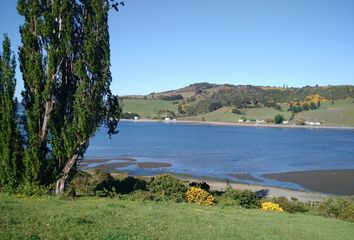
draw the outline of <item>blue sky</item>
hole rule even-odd
[[[110,12],[110,20],[112,88],[113,93],[121,95],[134,94],[145,94],[182,87],[197,82],[225,83],[279,86],[286,84],[290,86],[354,84],[354,0],[223,0],[219,1],[203,0],[176,1],[168,0],[126,0],[119,13]],[[18,28],[23,19],[16,12],[15,0],[1,0],[0,5],[0,34],[8,32],[14,46],[18,46],[20,42]],[[21,75],[17,73],[18,82],[17,97],[22,87]]]

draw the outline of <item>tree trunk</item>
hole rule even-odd
[[[67,161],[62,171],[62,173],[61,177],[57,180],[56,184],[55,193],[57,195],[63,194],[65,190],[66,182],[67,179],[69,175],[71,169],[74,165],[78,158],[78,154],[75,154]]]

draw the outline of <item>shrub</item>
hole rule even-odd
[[[200,188],[196,187],[190,187],[185,194],[185,198],[186,202],[192,203],[196,203],[201,205],[205,205],[209,206],[214,204],[214,199],[212,195],[206,191]]]
[[[261,205],[261,209],[263,210],[272,211],[276,211],[283,212],[283,209],[279,206],[280,205],[272,202],[266,201],[265,203],[264,201]]]
[[[295,123],[297,125],[305,125],[305,119],[303,118],[298,118]]]
[[[232,113],[237,114],[242,114],[242,113],[239,109],[235,108],[233,108],[232,111]]]
[[[318,213],[326,217],[332,217],[340,219],[347,221],[354,222],[354,203],[353,201],[349,199],[335,198],[329,198],[319,205],[318,210],[317,208]]]
[[[91,173],[83,172],[78,172],[73,178],[69,185],[68,190],[71,195],[88,196],[108,196],[108,192],[115,192],[114,181],[113,177],[109,174],[98,170],[96,170]]]
[[[162,200],[160,195],[149,191],[138,190],[134,192],[130,194],[129,194],[127,198],[130,200],[137,201],[135,200],[146,201],[160,201]]]
[[[279,114],[274,117],[274,122],[275,124],[279,124],[283,123],[284,119],[284,116]]]
[[[305,205],[305,204],[300,202],[296,200],[289,200],[285,197],[278,197],[276,198],[272,198],[271,201],[278,204],[283,210],[290,213],[301,212],[306,212],[309,210]]]
[[[210,190],[210,185],[205,182],[191,182],[190,184],[189,182],[189,187],[197,187],[203,190],[208,191]]]
[[[38,185],[25,183],[25,184],[20,185],[16,190],[16,196],[19,197],[38,197],[46,195],[50,194],[49,193],[49,187],[41,186]]]
[[[139,190],[146,191],[147,189],[147,183],[145,180],[137,178],[131,177],[133,176],[129,176],[121,180],[116,180],[115,186],[117,193],[122,194],[128,194]]]
[[[187,188],[183,182],[173,176],[168,174],[164,174],[152,179],[148,185],[148,189],[153,193],[159,194],[161,196],[162,200],[169,201],[182,202],[184,198],[184,194],[187,189]]]
[[[256,193],[250,190],[236,190],[231,188],[233,187],[229,186],[226,189],[225,193],[223,195],[221,200],[229,204],[233,204],[242,206],[242,207],[250,209],[251,208],[258,208],[260,201],[260,197],[258,197]]]

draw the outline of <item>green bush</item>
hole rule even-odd
[[[115,193],[115,185],[113,177],[109,174],[98,170],[91,173],[83,172],[78,172],[73,178],[68,187],[68,192],[70,192],[70,195],[87,196],[110,196],[109,192]]]
[[[135,201],[137,200],[144,201],[159,201],[163,200],[159,194],[148,191],[138,190],[134,192],[128,195],[127,194],[127,199]]]
[[[232,113],[237,114],[242,114],[242,113],[239,109],[235,108],[233,108],[232,111]]]
[[[296,200],[289,200],[285,197],[275,197],[270,200],[271,202],[279,204],[280,207],[285,211],[291,213],[301,212],[305,212],[309,211],[308,207],[303,203]]]
[[[137,178],[131,177],[133,176],[129,176],[121,180],[116,180],[115,186],[117,193],[122,194],[128,194],[139,190],[146,191],[147,189],[147,183],[145,180]]]
[[[186,185],[181,181],[175,177],[171,175],[167,174],[164,174],[152,179],[148,185],[148,190],[155,194],[160,195],[162,200],[169,201],[182,202],[184,199],[184,194],[187,189]]]
[[[329,198],[323,202],[318,206],[317,210],[320,215],[327,217],[331,217],[341,219],[347,221],[354,222],[354,204],[353,200],[341,198]]]
[[[39,197],[41,196],[48,195],[50,191],[49,192],[50,187],[41,186],[37,185],[27,184],[22,184],[16,189],[16,193],[20,195],[35,197]]]
[[[239,205],[245,208],[251,209],[252,208],[258,208],[260,203],[260,197],[258,197],[256,193],[250,190],[238,190],[234,189],[233,190],[231,186],[228,186],[225,192],[220,199],[222,204],[223,203],[227,205]]]
[[[278,116],[277,114],[274,118],[274,122],[275,124],[279,124],[283,123],[284,119],[285,120],[283,115],[278,114]]]

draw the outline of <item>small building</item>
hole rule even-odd
[[[239,119],[238,121],[239,123],[243,123],[245,121],[243,119]]]
[[[283,125],[284,123],[285,125],[289,123],[288,121],[283,121]]]
[[[246,123],[251,123],[251,120],[246,120]]]
[[[165,117],[164,121],[165,120],[166,121],[170,121],[171,119],[169,117]]]
[[[138,116],[134,116],[134,120],[138,120],[140,118]]]
[[[319,122],[315,122],[316,127],[317,126],[321,125],[321,123]]]

